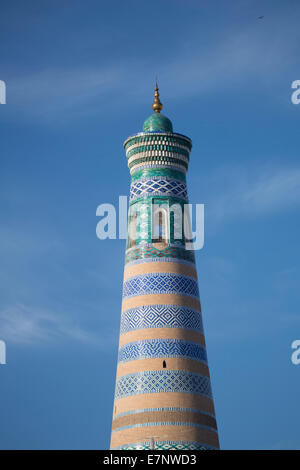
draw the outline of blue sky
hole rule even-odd
[[[127,194],[130,180],[122,144],[126,137],[141,130],[143,121],[151,112],[154,78],[157,74],[165,114],[172,120],[174,130],[192,137],[193,147],[188,178],[190,201],[205,204],[205,247],[196,254],[210,366],[222,449],[300,449],[299,412],[300,367],[291,364],[291,342],[300,337],[299,295],[300,181],[299,144],[300,105],[291,104],[291,83],[299,78],[300,6],[298,0],[151,1],[14,1],[1,5],[0,32],[0,79],[7,83],[7,105],[0,105],[1,160],[0,189],[1,232],[0,237],[0,338],[7,343],[7,365],[0,365],[0,445],[2,449],[108,448],[112,413],[125,241],[96,239],[96,207],[103,202],[117,204],[118,196]]]

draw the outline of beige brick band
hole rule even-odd
[[[112,431],[122,427],[129,426],[137,424],[150,423],[176,422],[191,423],[199,424],[217,429],[216,420],[211,416],[204,414],[195,412],[185,411],[145,411],[138,413],[134,413],[118,417],[114,419],[112,426]]]
[[[134,342],[139,340],[154,339],[180,339],[198,343],[205,346],[205,340],[203,334],[193,330],[189,330],[180,328],[145,328],[147,329],[136,330],[130,331],[121,335],[120,336],[119,347],[127,343]]]
[[[166,368],[169,370],[182,370],[194,372],[199,373],[208,377],[209,377],[209,370],[207,365],[201,362],[189,359],[181,358],[150,358],[148,359],[141,359],[118,364],[117,373],[117,378],[129,374],[138,372],[154,370],[164,370],[163,361],[167,362],[166,363]]]
[[[191,408],[195,408],[215,415],[214,406],[212,399],[200,395],[176,392],[169,392],[165,393],[159,393],[141,394],[132,396],[128,396],[115,401],[113,414],[120,414],[124,412],[148,408],[176,407]]]
[[[189,307],[200,311],[201,313],[201,308],[199,299],[187,296],[175,294],[150,294],[148,295],[135,296],[128,298],[124,299],[122,303],[122,312],[129,309],[142,306],[153,305],[177,305]]]
[[[130,266],[125,268],[124,273],[124,281],[131,277],[136,276],[141,274],[154,273],[173,273],[180,274],[191,277],[197,280],[197,272],[195,267],[183,264],[184,263],[166,262],[162,262],[156,261],[152,262],[140,263],[136,265]]]
[[[183,440],[195,442],[199,442],[215,447],[219,447],[218,437],[216,432],[203,428],[199,428],[192,426],[178,426],[166,425],[164,426],[152,426],[136,427],[114,432],[111,439],[111,448],[119,447],[125,444],[140,442],[147,440],[153,436],[158,440]]]

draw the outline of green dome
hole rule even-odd
[[[169,119],[162,114],[160,113],[154,113],[144,121],[143,130],[145,132],[173,132],[173,128],[172,123]]]

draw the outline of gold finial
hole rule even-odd
[[[163,106],[160,100],[159,95],[159,89],[157,84],[157,80],[156,78],[155,91],[154,96],[154,100],[152,105],[152,109],[157,113],[160,113],[161,109],[162,111]]]

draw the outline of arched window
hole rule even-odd
[[[166,361],[164,359],[163,363],[163,367],[165,370],[166,366]]]
[[[168,226],[168,212],[166,208],[161,206],[155,207],[155,204],[153,209],[152,228],[152,243],[168,243],[169,236],[168,231],[169,233]]]

